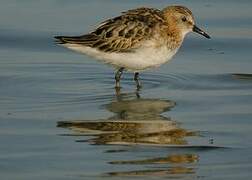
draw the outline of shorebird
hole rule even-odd
[[[57,42],[62,45],[68,48],[95,58],[116,68],[115,79],[115,87],[120,89],[120,82],[121,76],[124,70],[134,72],[134,78],[137,88],[141,87],[139,79],[139,73],[147,69],[158,67],[171,59],[176,54],[182,43],[186,34],[193,31],[204,36],[209,39],[211,38],[208,34],[196,26],[194,17],[192,13],[187,7],[174,5],[175,6],[169,6],[161,10],[153,8],[145,8],[145,7],[129,10],[116,17],[107,20],[101,23],[96,29],[89,33],[79,36],[56,36]]]

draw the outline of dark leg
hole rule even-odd
[[[116,85],[115,83],[115,88],[120,88],[120,82],[121,76],[123,72],[124,68],[120,68],[116,73],[115,75]]]
[[[138,100],[139,99],[141,98],[139,91],[140,91],[140,88],[137,88],[135,93]]]
[[[137,71],[134,76],[134,79],[136,83],[137,89],[140,89],[141,87],[141,85],[139,79],[139,73]]]
[[[115,87],[115,93],[117,101],[120,101],[121,96],[121,92],[120,87]]]

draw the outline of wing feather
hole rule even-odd
[[[122,13],[122,15],[105,21],[100,24],[94,31],[88,34],[81,36],[72,37],[60,36],[54,37],[62,43],[73,43],[91,47],[96,48],[102,51],[107,52],[120,52],[131,51],[136,48],[138,48],[141,44],[140,42],[149,38],[152,37],[154,31],[156,26],[160,23],[164,23],[163,13],[160,10],[151,8],[140,8],[131,10]]]

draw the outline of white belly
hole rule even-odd
[[[77,44],[64,44],[64,46],[75,51],[82,53],[95,58],[105,63],[111,64],[117,68],[123,67],[131,71],[139,71],[151,68],[158,67],[162,64],[170,60],[176,53],[178,49],[171,50],[164,46],[155,49],[152,47],[145,47],[138,49],[134,52],[116,53],[109,53],[103,52],[93,48],[89,47],[82,46]]]

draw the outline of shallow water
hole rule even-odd
[[[129,1],[125,2],[111,1],[71,1],[61,0],[29,1],[1,0],[0,13],[0,168],[1,179],[133,179],[235,179],[251,179],[252,161],[252,122],[252,76],[251,67],[252,26],[251,1],[193,1]],[[88,57],[70,51],[54,44],[52,36],[64,34],[78,34],[86,32],[103,19],[114,16],[120,12],[133,7],[143,6],[162,7],[172,3],[188,5],[193,11],[199,24],[214,38],[208,40],[192,34],[188,36],[183,46],[172,62],[158,69],[142,73],[141,77],[144,87],[139,91],[135,90],[132,74],[126,73],[123,78],[121,91],[114,91],[113,69],[101,64]],[[232,12],[236,7],[237,13]]]

